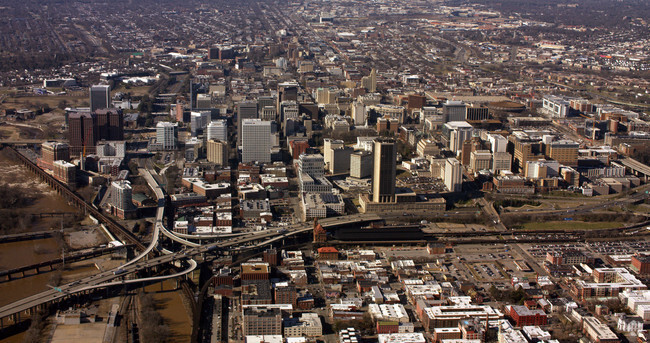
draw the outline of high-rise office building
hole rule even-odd
[[[201,157],[201,150],[203,144],[203,140],[201,140],[195,137],[193,137],[185,141],[185,160],[188,162],[193,162]]]
[[[278,84],[278,97],[276,100],[276,109],[277,113],[281,113],[281,108],[280,104],[284,101],[292,100],[294,101],[298,101],[298,92],[299,84],[296,82],[286,82]]]
[[[492,171],[497,174],[503,170],[509,171],[511,170],[512,156],[507,152],[493,152]]]
[[[369,75],[362,78],[361,83],[362,83],[362,87],[366,89],[367,91],[372,93],[376,92],[377,79],[376,74],[377,74],[375,69],[372,69]]]
[[[329,165],[329,169],[332,174],[340,174],[349,173],[350,169],[350,163],[351,155],[355,150],[351,147],[342,146],[331,150],[331,160]]]
[[[110,87],[109,85],[94,85],[90,87],[90,103],[91,113],[99,109],[104,109],[112,107],[111,106]]]
[[[299,117],[299,107],[297,102],[295,101],[285,101],[281,103],[282,113],[281,111],[282,117],[281,119],[284,124],[288,119],[295,119]]]
[[[204,132],[211,120],[211,111],[202,111],[198,112],[194,111],[190,113],[190,117],[191,135],[195,137],[200,134],[204,133]]]
[[[123,114],[122,109],[106,108],[96,109],[94,113],[97,130],[97,140],[105,140],[112,141],[124,139]]]
[[[395,190],[396,168],[396,143],[392,140],[385,140],[377,139],[374,144],[374,165],[372,185],[373,197],[373,202],[381,203],[388,202],[395,202]]]
[[[134,211],[132,200],[132,187],[129,181],[123,180],[119,181],[115,181],[111,183],[111,204],[112,214],[120,218],[124,219],[127,213]]]
[[[447,100],[443,105],[443,119],[445,123],[449,122],[462,121],[466,121],[466,104],[461,101]]]
[[[126,154],[126,141],[99,141],[96,147],[96,154],[101,158],[118,158],[123,159]]]
[[[262,163],[267,163],[271,162],[270,144],[271,130],[271,122],[265,121],[258,119],[244,119],[242,122],[241,132],[242,130],[242,162],[247,163],[256,161]]]
[[[68,117],[68,136],[70,148],[70,154],[77,157],[85,151],[86,154],[94,154],[96,143],[101,140],[113,141],[124,140],[123,113],[121,109],[115,109],[101,108],[92,113],[86,112],[78,112],[70,113]]]
[[[65,143],[53,142],[44,142],[41,146],[41,157],[38,162],[42,168],[52,169],[54,161],[60,161],[58,160],[68,161],[70,157],[69,145]]]
[[[127,210],[131,209],[132,205],[132,188],[130,182],[125,180],[115,181],[111,183],[111,201],[113,206],[121,210]]]
[[[475,150],[470,153],[470,159],[469,168],[471,171],[476,173],[483,170],[490,170],[493,157],[492,153],[488,150]]]
[[[255,101],[242,101],[237,104],[237,109],[238,131],[238,144],[241,145],[242,143],[242,121],[246,119],[254,119],[258,118],[258,103]]]
[[[328,171],[332,171],[333,160],[334,156],[333,151],[335,149],[343,148],[345,145],[343,141],[329,138],[324,138],[324,146],[323,150],[324,154],[324,159],[325,167]]]
[[[309,175],[315,178],[322,177],[324,176],[324,159],[322,155],[318,154],[303,154],[299,156],[298,165],[298,172],[299,176],[303,174]]]
[[[227,142],[218,140],[209,140],[207,143],[207,159],[208,161],[220,166],[224,166],[228,164],[228,146]]]
[[[210,122],[207,126],[207,140],[217,140],[226,142],[228,137],[227,136],[227,124],[226,120],[220,119],[222,120],[217,120]]]
[[[579,145],[577,142],[569,140],[557,140],[545,145],[546,156],[561,163],[565,165],[574,167],[578,165],[578,153]]]
[[[350,159],[350,176],[354,178],[363,178],[370,177],[373,172],[373,167],[374,157],[372,153],[368,151],[358,151],[351,154]]]
[[[445,144],[452,152],[457,153],[462,149],[462,145],[464,141],[468,140],[472,137],[473,127],[468,123],[464,121],[455,121],[451,122],[448,122],[443,125],[442,132],[442,140]]]
[[[509,142],[508,147],[508,152],[511,152],[513,158],[512,163],[512,171],[520,173],[525,175],[527,172],[527,162],[544,158],[544,154],[543,143],[541,142],[541,138],[535,135],[530,135],[523,131],[513,131],[511,135],[507,137]]]
[[[264,107],[271,106],[275,107],[276,103],[275,97],[271,96],[259,96],[257,100],[259,109],[263,109]]]
[[[276,107],[274,106],[264,106],[261,111],[261,113],[260,117],[262,120],[269,121],[273,121],[277,120],[277,116]]]
[[[463,120],[472,121],[478,121],[485,120],[489,119],[489,110],[487,107],[481,106],[468,106],[470,107],[466,107],[466,112],[465,119]]]
[[[506,152],[508,143],[508,141],[504,136],[497,134],[488,134],[487,136],[487,140],[490,144],[491,150],[494,153],[499,153]]]
[[[286,82],[278,84],[278,96],[277,101],[281,102],[284,101],[291,100],[298,101],[298,92],[299,84],[296,82]]]
[[[445,165],[444,183],[447,188],[450,192],[460,192],[462,189],[462,166],[460,162],[455,158],[448,158]]]
[[[332,189],[332,185],[324,176],[324,158],[319,154],[300,154],[298,162],[298,174],[300,191],[310,193],[331,193]]]
[[[70,155],[75,156],[79,156],[84,153],[87,154],[95,154],[95,147],[98,140],[97,135],[94,116],[88,112],[75,112],[68,115],[68,138]]]
[[[354,101],[351,105],[351,117],[353,118],[353,122],[355,126],[361,126],[365,125],[367,113],[364,104],[360,102]]]
[[[156,127],[156,143],[161,145],[161,149],[166,150],[171,150],[176,149],[178,140],[178,124],[169,122],[159,122]]]

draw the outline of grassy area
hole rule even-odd
[[[644,213],[650,213],[650,206],[649,206],[645,204],[642,204],[638,205],[629,205],[625,207],[627,210],[635,212]]]
[[[3,102],[3,107],[21,109],[23,108],[34,109],[37,104],[47,104],[51,108],[55,108],[63,101],[65,101],[67,106],[71,107],[80,106],[84,103],[86,106],[89,100],[87,96],[67,96],[38,96],[16,97],[9,97]]]
[[[584,194],[574,192],[560,191],[552,191],[548,193],[548,194],[552,196],[567,197],[587,197],[583,195]]]
[[[412,176],[412,175],[409,171],[398,169],[396,171],[397,174],[396,177],[398,179],[406,178]]]
[[[127,86],[123,84],[118,85],[115,89],[111,92],[113,96],[114,94],[119,92],[126,93],[131,93],[132,96],[142,96],[149,93],[151,86]]]
[[[548,222],[531,222],[521,225],[521,229],[528,230],[567,230],[565,229],[579,230],[602,229],[615,228],[623,226],[623,223],[617,222],[593,222],[571,221],[550,221]]]

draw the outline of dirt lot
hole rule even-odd
[[[106,238],[100,230],[96,228],[91,227],[89,228],[85,228],[81,230],[68,233],[66,233],[66,242],[69,247],[73,249],[79,249],[92,248],[108,242]]]
[[[60,102],[65,101],[68,107],[72,107],[85,105],[89,102],[88,96],[48,95],[36,96],[14,97],[10,96],[3,102],[2,106],[5,108],[10,108],[21,109],[26,108],[31,109],[35,109],[38,104],[47,104],[51,109],[57,108]]]

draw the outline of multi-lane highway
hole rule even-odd
[[[517,213],[526,212],[532,214],[552,214],[573,213],[577,214],[582,213],[592,213],[595,211],[604,210],[610,207],[617,206],[626,206],[632,204],[649,196],[650,195],[644,192],[649,187],[644,186],[636,188],[635,192],[623,198],[615,198],[591,204],[581,205],[575,207],[557,210],[545,209],[538,210],[530,209],[521,209],[509,210],[508,213]],[[567,200],[571,200],[569,197]]]
[[[310,223],[295,224],[281,228],[242,234],[238,236],[229,238],[223,237],[222,241],[202,245],[191,241],[165,228],[163,221],[165,202],[164,192],[157,182],[155,178],[147,169],[141,168],[140,172],[154,192],[158,201],[155,226],[151,242],[133,259],[115,269],[110,270],[63,285],[54,289],[50,289],[7,305],[0,308],[0,318],[4,319],[48,303],[53,302],[68,296],[79,293],[112,286],[157,281],[182,276],[191,272],[197,267],[197,263],[192,257],[208,253],[218,253],[225,250],[243,250],[260,248],[286,238],[313,230]],[[355,223],[382,220],[380,216],[372,214],[358,214],[347,216],[324,219],[320,222],[325,228]],[[567,211],[580,212],[586,212],[639,200],[647,196],[644,192],[637,192],[624,199],[613,199],[609,202],[578,207]],[[168,264],[174,264],[185,269],[177,273],[152,277],[134,278],[135,273]],[[186,246],[182,251],[174,252],[164,249],[158,250],[159,242],[162,235]],[[154,254],[163,252],[158,257]],[[559,213],[567,210],[553,211]]]
[[[296,224],[277,230],[269,230],[250,233],[209,244],[201,245],[181,238],[164,227],[163,222],[165,200],[163,191],[149,171],[145,169],[139,169],[149,185],[154,191],[158,200],[158,207],[155,226],[151,242],[138,256],[117,268],[45,291],[4,306],[0,308],[0,318],[4,319],[73,294],[112,286],[155,281],[186,275],[196,268],[197,264],[192,257],[210,252],[217,253],[222,250],[230,249],[236,247],[240,250],[259,248],[285,238],[312,230],[311,224]],[[186,268],[182,271],[174,274],[152,277],[126,279],[129,275],[161,265],[180,262],[186,264]],[[326,219],[320,222],[325,227],[329,227],[358,222],[366,222],[380,220],[380,216],[369,214],[360,214]],[[144,259],[157,249],[161,234],[186,246],[184,250],[177,252],[162,249],[163,255],[148,259]]]
[[[211,252],[215,253],[235,247],[241,247],[241,250],[258,248],[268,244],[273,241],[289,237],[312,229],[310,224],[287,226],[282,233],[275,230],[270,230],[257,232],[219,242],[193,247],[180,251],[145,260],[140,255],[137,261],[133,260],[117,268],[61,286],[56,289],[51,289],[4,306],[0,308],[0,318],[7,318],[46,303],[52,302],[72,294],[117,285],[161,280],[176,277],[187,274],[196,268],[196,263],[191,257]],[[181,261],[185,261],[189,266],[182,272],[174,274],[155,277],[127,280],[125,276],[157,266]],[[359,220],[363,221],[373,219],[377,216],[369,215],[355,215],[346,217],[339,217],[334,221],[328,221],[325,225],[331,225]]]

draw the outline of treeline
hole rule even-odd
[[[631,154],[631,157],[637,160],[642,163],[646,164],[650,164],[650,147],[645,146],[645,147],[640,148],[635,151]]]
[[[585,214],[570,214],[558,216],[559,215],[547,215],[525,214],[506,214],[501,216],[502,223],[508,227],[514,227],[531,222],[539,222],[560,221],[569,216],[573,220],[587,222],[614,222],[621,223],[621,228],[626,223],[641,223],[645,218],[629,213],[587,213]]]
[[[539,206],[541,203],[538,201],[527,200],[513,199],[504,199],[502,200],[498,200],[494,202],[494,206],[498,211],[500,207],[522,207],[526,205],[535,206]]]
[[[4,185],[0,185],[0,194],[3,194],[0,198],[0,210],[9,209],[14,209],[21,208],[25,206],[29,205],[33,202],[34,198],[27,196],[24,192],[24,190],[19,187],[6,184]]]
[[[164,324],[164,320],[160,314],[156,309],[156,306],[153,298],[149,293],[140,292],[138,296],[140,311],[140,319],[138,323],[140,331],[140,337],[144,343],[162,343],[169,340],[171,331],[168,326]]]

